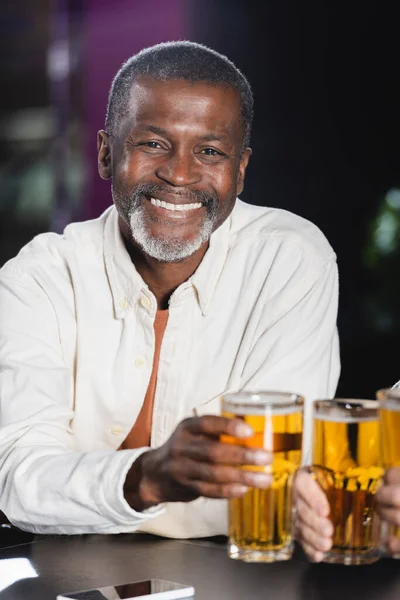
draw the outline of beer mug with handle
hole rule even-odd
[[[314,403],[312,460],[312,473],[326,494],[330,507],[330,518],[334,527],[332,549],[324,555],[324,562],[354,565],[371,563],[377,561],[380,555],[379,549],[380,525],[376,507],[375,495],[382,481],[383,471],[380,460],[379,427],[377,404],[374,400],[334,399],[330,400],[319,400]]]

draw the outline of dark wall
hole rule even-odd
[[[371,269],[366,264],[370,232],[386,192],[391,188],[400,185],[400,132],[399,61],[400,55],[398,39],[399,11],[396,2],[297,2],[293,1],[241,2],[217,0],[203,1],[194,20],[196,41],[201,41],[228,55],[250,79],[255,94],[256,110],[252,142],[253,152],[243,199],[252,203],[285,208],[313,221],[322,229],[337,253],[341,287],[339,323],[343,367],[338,393],[345,395],[372,396],[378,387],[389,385],[400,377],[397,343],[400,333],[396,315],[400,307],[400,261],[396,247],[385,276],[385,259]],[[394,313],[384,325],[384,319],[372,318],[368,308],[371,302],[380,310]],[[390,286],[390,306],[379,296],[382,286]]]

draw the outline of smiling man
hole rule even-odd
[[[112,178],[112,195],[119,215],[122,234],[132,245],[130,252],[133,261],[147,283],[148,276],[155,288],[165,287],[156,295],[159,308],[166,308],[170,296],[177,286],[193,274],[205,254],[211,234],[224,222],[232,211],[238,194],[242,191],[245,171],[251,152],[244,137],[244,128],[248,129],[252,114],[252,98],[250,89],[238,73],[236,85],[242,84],[245,94],[242,102],[238,89],[228,84],[215,86],[205,81],[174,79],[165,80],[142,74],[141,62],[149,58],[145,53],[125,65],[118,75],[111,93],[106,125],[108,130],[99,132],[99,173],[105,179]],[[127,80],[133,81],[124,106],[119,98],[118,88]],[[179,52],[180,45],[173,49]]]
[[[249,486],[264,487],[271,484],[268,474],[239,466],[270,464],[268,452],[221,443],[218,436],[228,434],[245,438],[253,432],[241,421],[219,417],[220,395],[228,391],[267,389],[296,391],[306,396],[308,408],[313,398],[333,395],[340,370],[336,329],[337,299],[337,272],[335,254],[316,226],[285,211],[248,205],[239,200],[251,151],[249,146],[253,107],[252,93],[247,79],[227,58],[199,44],[178,41],[149,48],[128,60],[116,75],[110,93],[105,130],[98,133],[99,176],[112,182],[113,206],[96,220],[69,225],[63,235],[47,234],[35,238],[0,272],[0,507],[16,526],[40,533],[115,533],[139,530],[175,537],[203,536],[226,533],[226,498],[243,496]]]
[[[121,218],[122,230],[127,239],[131,239],[148,256],[164,263],[176,262],[204,255],[210,236],[227,218],[234,206],[238,185],[242,183],[250,151],[247,147],[242,151],[237,145],[242,142],[241,124],[234,119],[240,112],[240,98],[232,87],[212,87],[206,84],[181,81],[160,81],[140,75],[132,86],[130,103],[132,120],[123,121],[118,135],[120,144],[114,152],[115,175],[113,179],[113,198]],[[99,132],[100,156],[100,172],[102,177],[110,178],[114,169],[110,169],[109,156],[109,135],[105,132]],[[215,106],[222,107],[217,113]]]

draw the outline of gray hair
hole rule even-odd
[[[241,115],[243,134],[243,149],[249,145],[253,115],[253,95],[249,82],[237,67],[225,56],[201,44],[186,41],[163,43],[144,49],[127,60],[117,73],[112,83],[110,90],[105,123],[106,130],[112,137],[117,134],[120,122],[128,112],[131,88],[135,79],[140,76],[148,76],[162,81],[175,80],[185,80],[191,82],[204,82],[211,85],[227,85],[239,91],[241,106]]]

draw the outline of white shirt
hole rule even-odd
[[[0,507],[14,524],[31,532],[69,534],[145,531],[172,537],[192,537],[226,533],[226,502],[201,498],[191,503],[173,503],[138,513],[131,509],[123,497],[124,477],[137,456],[147,449],[116,451],[134,424],[144,399],[152,369],[156,300],[134,267],[122,241],[115,207],[111,207],[99,219],[68,225],[63,235],[49,233],[38,236],[0,270]],[[209,248],[195,274],[172,294],[169,305],[169,317],[161,348],[150,445],[156,448],[165,442],[183,418],[197,414],[218,414],[220,395],[228,391],[251,390],[287,390],[305,395],[308,409],[315,398],[334,395],[340,369],[336,325],[338,289],[336,257],[322,233],[313,224],[286,211],[248,205],[238,200],[231,217],[212,235]],[[306,426],[305,441],[309,447],[310,433]]]

